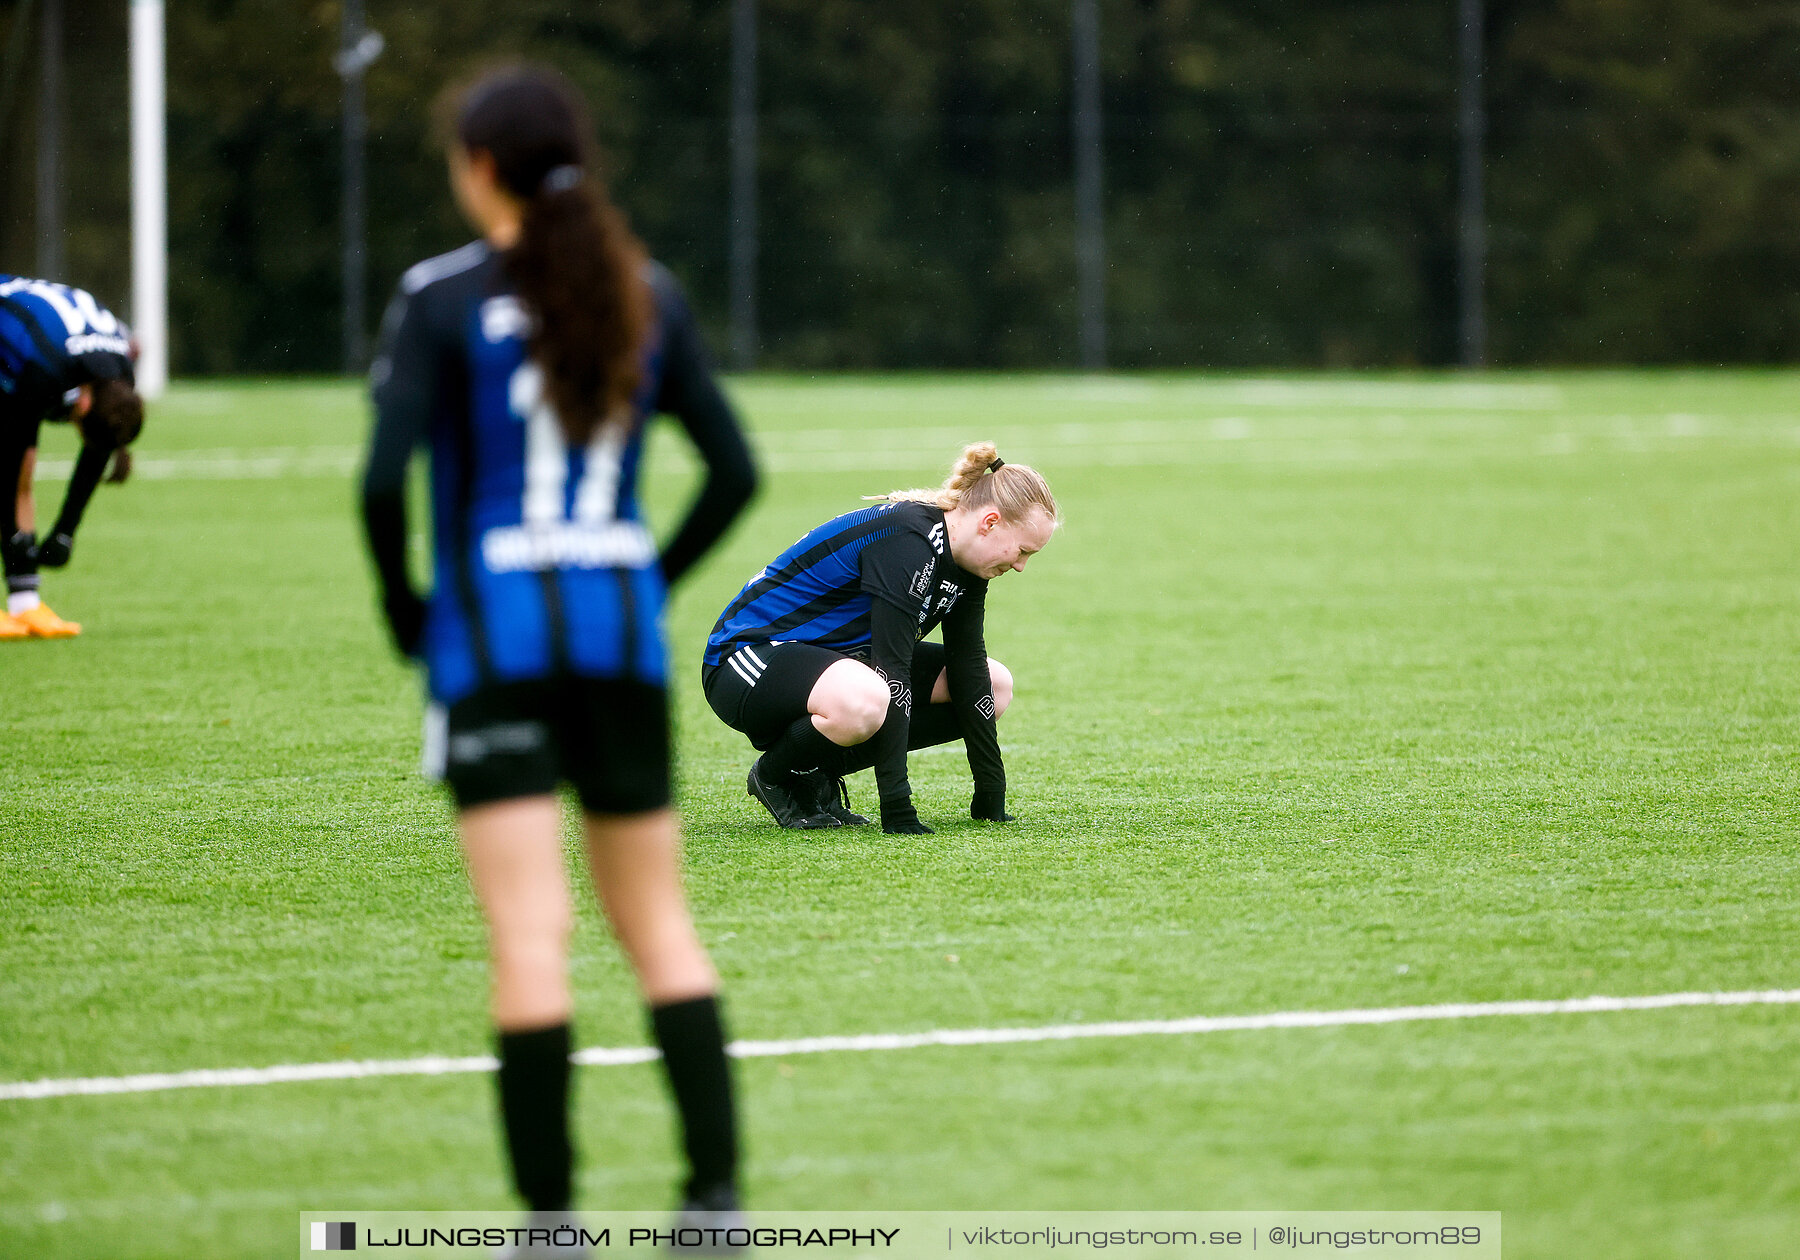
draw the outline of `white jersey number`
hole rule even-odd
[[[120,328],[119,321],[112,313],[99,306],[95,299],[86,291],[37,280],[18,278],[0,285],[0,297],[21,293],[40,299],[53,308],[72,337],[90,332],[108,336],[118,335]]]
[[[589,527],[607,525],[613,518],[625,439],[624,426],[602,423],[586,446],[585,468],[575,490],[572,514],[565,514],[569,468],[569,450],[559,418],[545,393],[542,369],[529,360],[514,371],[508,386],[511,413],[525,425],[525,450],[522,516],[525,526],[549,526],[570,522]]]

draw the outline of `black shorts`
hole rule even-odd
[[[585,811],[627,815],[666,807],[672,800],[668,706],[664,688],[637,680],[566,677],[489,685],[447,707],[433,705],[426,716],[425,773],[446,783],[459,809],[553,792],[561,782],[572,785]]]
[[[825,671],[840,660],[853,659],[868,663],[866,656],[850,656],[811,644],[791,642],[773,646],[755,645],[741,648],[719,665],[703,669],[703,686],[709,704],[724,723],[748,736],[752,745],[761,751],[771,747],[794,722],[806,714],[811,691]],[[944,665],[946,654],[941,642],[923,641],[915,645],[912,666],[911,689],[918,703],[926,703]]]

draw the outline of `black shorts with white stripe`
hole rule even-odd
[[[632,814],[663,808],[672,800],[668,700],[663,687],[635,680],[567,676],[491,684],[445,708],[433,704],[426,716],[425,774],[446,784],[460,809],[511,799],[553,793],[561,782],[573,786],[585,812],[604,814]]]
[[[807,713],[810,694],[825,670],[844,659],[863,659],[806,643],[791,642],[774,645],[759,644],[740,647],[720,664],[703,669],[703,685],[707,700],[722,722],[746,735],[754,747],[762,751],[772,746],[798,718]],[[913,695],[927,698],[943,669],[945,654],[942,644],[928,641],[915,644],[912,668]]]

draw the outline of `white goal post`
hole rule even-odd
[[[135,379],[144,398],[161,396],[168,381],[166,128],[165,113],[164,0],[130,0],[130,41],[132,260],[131,325],[140,345]]]

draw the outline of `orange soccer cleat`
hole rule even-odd
[[[24,624],[32,637],[49,639],[74,637],[81,633],[81,623],[65,621],[52,611],[47,605],[41,603],[16,615],[16,620]]]
[[[0,641],[24,640],[30,636],[30,631],[25,622],[7,613],[0,611]]]

